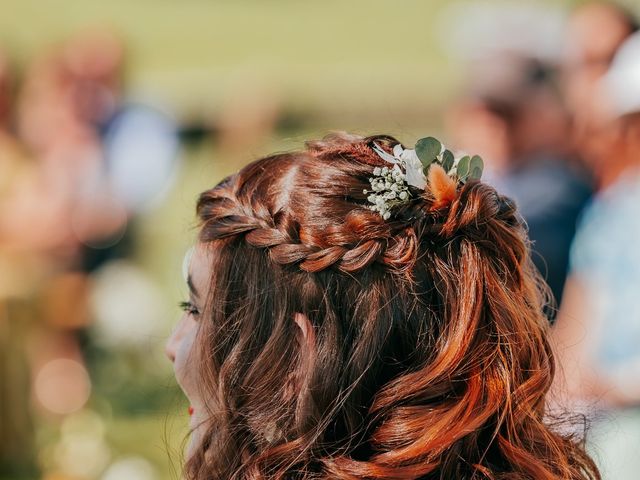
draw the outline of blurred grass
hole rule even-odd
[[[187,433],[186,407],[179,413],[175,412],[171,414],[128,418],[116,418],[108,428],[106,437],[110,444],[115,446],[113,453],[114,457],[121,456],[139,455],[152,462],[159,473],[159,480],[174,480],[180,477],[176,472],[180,470],[180,463]]]
[[[109,1],[29,0],[22,1],[4,0],[3,5],[11,14],[0,17],[0,39],[18,58],[27,58],[76,31],[99,25],[109,26],[122,33],[131,49],[130,78],[134,87],[155,87],[170,95],[182,98],[188,93],[198,98],[216,97],[221,89],[237,80],[237,75],[251,75],[255,81],[274,82],[282,87],[288,97],[303,94],[295,99],[302,102],[320,100],[313,93],[332,96],[343,90],[376,90],[397,82],[399,75],[422,90],[441,80],[435,74],[447,61],[437,55],[434,22],[443,0],[389,2],[385,0],[304,2],[285,0],[264,2],[246,1],[214,1],[194,0],[179,2],[164,0]],[[197,91],[181,92],[186,85],[198,86]],[[398,73],[397,68],[410,69]]]
[[[460,81],[456,62],[451,60],[446,49],[449,26],[442,23],[442,10],[453,3],[443,0],[370,0],[307,2],[291,0],[254,1],[246,0],[188,0],[179,2],[168,0],[45,0],[3,0],[4,13],[0,18],[0,42],[22,62],[75,32],[91,26],[106,26],[120,32],[129,47],[129,83],[132,91],[163,100],[187,117],[213,111],[232,92],[257,87],[281,100],[286,107],[327,113],[392,115],[398,111],[418,113],[442,105]],[[538,4],[572,4],[572,0],[538,0]]]

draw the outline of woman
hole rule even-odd
[[[254,162],[200,196],[197,209],[201,224],[199,240],[188,263],[191,298],[185,304],[185,313],[166,347],[178,380],[192,404],[193,438],[184,474],[187,479],[577,479],[600,478],[596,469],[580,444],[545,425],[545,398],[555,369],[547,337],[548,325],[542,312],[545,296],[530,261],[526,234],[512,202],[478,180],[482,167],[479,157],[456,160],[432,138],[421,140],[411,151],[389,136],[361,137],[336,135],[308,144],[305,151],[271,156]]]

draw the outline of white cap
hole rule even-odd
[[[604,91],[610,102],[613,113],[617,116],[621,116],[632,113],[640,112],[640,32],[636,32],[628,38],[619,48],[614,58],[608,71],[603,78],[603,85]]]

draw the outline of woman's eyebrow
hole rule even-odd
[[[195,297],[199,298],[199,294],[193,283],[191,275],[190,274],[187,278],[186,282],[191,292]]]

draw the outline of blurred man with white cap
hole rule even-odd
[[[638,479],[640,470],[640,33],[634,33],[622,44],[600,83],[599,93],[588,100],[588,134],[583,137],[582,153],[593,170],[598,186],[598,193],[584,212],[572,247],[569,276],[565,288],[565,294],[554,330],[559,359],[559,392],[567,392],[570,396],[569,401],[582,407],[592,421],[591,448],[605,479]]]

